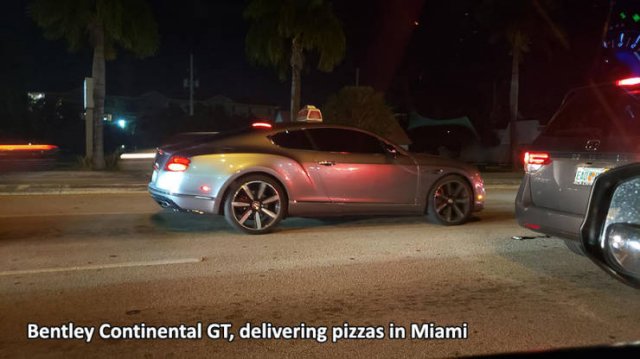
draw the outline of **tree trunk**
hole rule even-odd
[[[94,30],[94,49],[92,69],[92,76],[94,83],[94,115],[93,124],[94,128],[93,135],[93,153],[92,157],[93,169],[100,170],[105,169],[104,152],[103,121],[104,115],[105,87],[105,48],[104,29],[102,24],[98,23]]]
[[[509,123],[510,133],[510,152],[511,162],[513,170],[519,170],[520,168],[518,146],[517,125],[519,98],[519,67],[521,55],[521,49],[519,48],[519,44],[515,43],[513,47],[512,52],[512,67],[510,93],[510,119]]]
[[[290,112],[290,120],[291,122],[295,121],[297,114],[300,109],[301,95],[301,84],[302,54],[302,49],[298,41],[297,37],[294,37],[292,41],[291,68],[292,72]]]

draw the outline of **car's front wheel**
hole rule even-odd
[[[465,223],[470,218],[473,207],[473,192],[469,184],[461,177],[454,175],[450,175],[444,177],[436,182],[429,195],[427,212],[428,216],[431,221],[445,225],[457,225]]]
[[[286,194],[282,186],[276,181],[268,176],[260,175],[249,175],[238,180],[232,184],[225,199],[224,214],[227,221],[230,225],[239,230],[249,234],[262,234],[270,232],[282,219],[285,214],[287,201]]]

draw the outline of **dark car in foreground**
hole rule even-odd
[[[474,212],[483,209],[485,193],[482,178],[475,167],[459,162],[431,155],[413,154],[381,137],[355,128],[306,123],[274,125],[260,122],[241,130],[197,137],[190,141],[158,148],[149,189],[151,195],[162,207],[205,214],[222,214],[233,227],[250,234],[267,233],[284,218],[289,216],[314,217],[353,215],[411,215],[426,214],[436,222],[446,225],[455,225],[465,223]]]
[[[524,155],[525,175],[516,198],[516,217],[520,225],[535,231],[562,238],[572,251],[583,254],[583,247],[580,241],[580,229],[584,219],[593,182],[598,175],[610,169],[639,161],[640,155],[640,103],[637,98],[640,82],[640,78],[628,78],[611,84],[583,87],[570,92],[557,112],[543,132]]]
[[[630,286],[640,290],[640,163],[635,163],[610,170],[598,177],[595,182],[589,201],[586,217],[581,229],[581,240],[586,256],[613,277]]]

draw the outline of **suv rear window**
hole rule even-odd
[[[577,138],[605,138],[617,136],[640,136],[640,105],[634,97],[622,89],[615,87],[589,87],[578,90],[567,97],[563,105],[544,131],[543,136],[548,137]]]

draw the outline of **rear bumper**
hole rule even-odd
[[[581,244],[580,237],[580,230],[585,216],[571,213],[563,212],[535,206],[531,198],[530,180],[526,174],[518,191],[515,203],[515,210],[517,221],[519,225],[537,232],[577,242]]]
[[[197,196],[172,193],[157,188],[150,184],[148,186],[148,190],[151,196],[161,207],[178,211],[200,213],[214,213],[214,205],[215,197]]]

